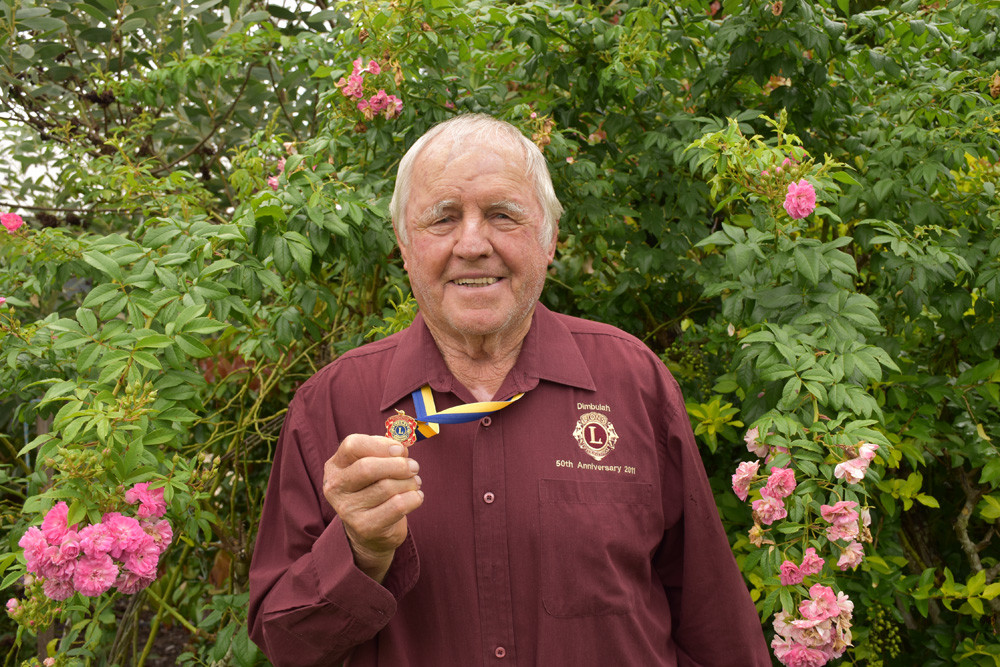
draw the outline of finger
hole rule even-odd
[[[351,521],[353,516],[381,508],[386,512],[391,512],[394,503],[398,502],[394,498],[411,492],[420,490],[422,482],[419,476],[415,475],[407,479],[382,479],[356,492],[343,494],[335,496],[336,504],[334,508],[344,521]]]
[[[388,437],[360,434],[351,434],[344,439],[333,456],[338,466],[346,468],[356,461],[368,457],[398,457],[407,455],[407,449],[397,442]]]
[[[358,460],[346,468],[339,468],[334,460],[328,461],[324,474],[324,489],[340,494],[357,492],[381,481],[387,479],[406,480],[415,476],[419,471],[419,464],[415,460],[402,457],[376,457],[370,456]]]
[[[389,547],[395,548],[399,543],[389,544],[391,542],[401,542],[402,537],[405,537],[404,520],[406,516],[421,506],[424,499],[423,490],[413,489],[392,495],[383,502],[367,509],[353,513],[347,518],[340,516],[352,541],[370,550],[377,550]]]

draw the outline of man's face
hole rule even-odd
[[[543,287],[548,264],[553,260],[556,238],[539,239],[545,218],[532,182],[524,175],[525,165],[520,146],[499,150],[483,145],[438,136],[421,152],[413,166],[410,196],[404,211],[408,243],[399,245],[415,298],[431,331],[459,342],[482,336],[523,336],[530,324],[530,316]]]

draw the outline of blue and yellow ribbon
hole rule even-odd
[[[452,424],[465,423],[478,420],[491,413],[501,410],[521,398],[525,394],[519,393],[505,401],[494,401],[467,403],[437,412],[430,386],[425,385],[412,393],[418,425],[417,430],[417,441],[439,435],[440,429],[440,424]]]

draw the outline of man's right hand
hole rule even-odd
[[[403,542],[407,533],[406,515],[420,506],[423,501],[417,461],[407,458],[407,449],[388,437],[353,434],[345,438],[336,452],[325,464],[323,487],[325,497],[341,519],[353,551],[356,565],[366,574],[381,584],[387,572],[395,551]]]

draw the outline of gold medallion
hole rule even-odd
[[[415,443],[417,436],[417,423],[415,419],[406,415],[403,411],[397,410],[397,414],[389,417],[385,422],[386,428],[386,436],[394,440],[407,447]]]

